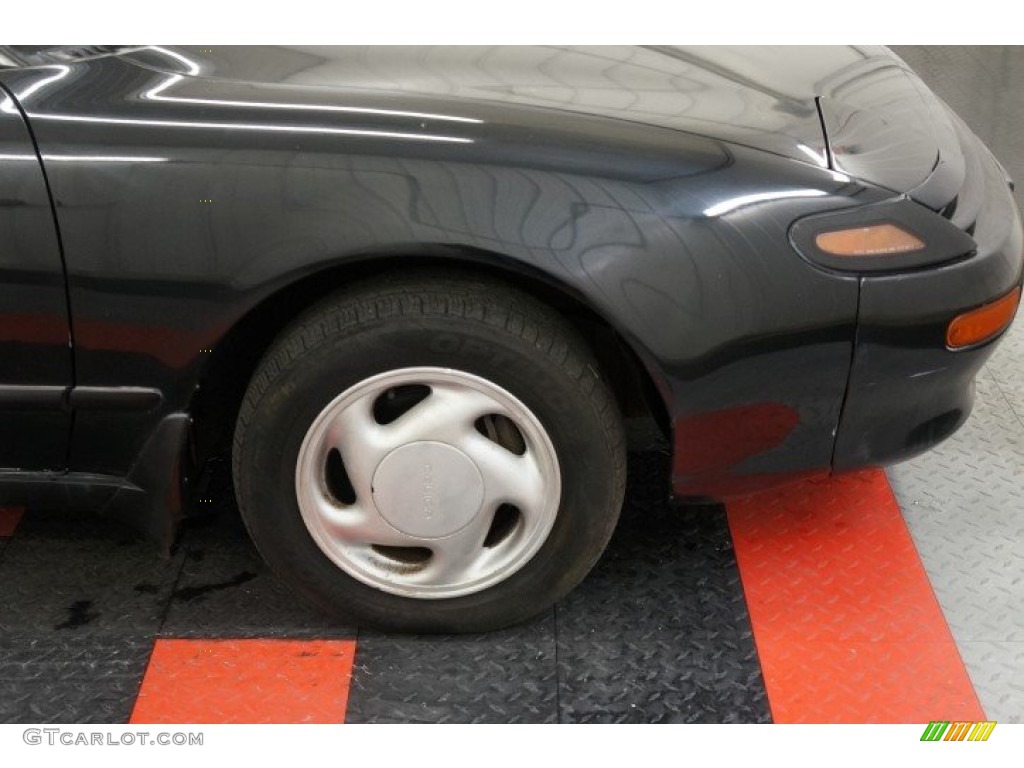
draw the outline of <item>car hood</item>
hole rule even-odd
[[[926,183],[936,172],[948,182],[963,165],[954,119],[899,58],[883,47],[640,47],[440,46],[266,47],[232,46],[217,48],[148,46],[121,55],[135,63],[174,74],[271,86],[337,90],[339,102],[345,93],[415,99],[419,109],[433,98],[472,117],[475,101],[615,119],[687,132],[739,144],[836,170],[900,193],[915,193],[932,205],[948,191],[928,192]]]
[[[900,59],[890,52],[884,56],[869,56],[836,76],[822,81],[819,86],[819,102],[832,156],[832,167],[849,175],[909,196],[935,210],[946,206],[978,172],[979,155],[985,154],[969,129]]]
[[[828,161],[815,99],[819,83],[873,55],[856,48],[592,47],[487,47],[465,46],[409,47],[374,46],[352,47],[234,47],[144,47],[126,55],[136,63],[174,73],[263,84],[318,87],[435,97],[447,103],[485,101],[618,119],[675,129],[737,143],[822,166]]]

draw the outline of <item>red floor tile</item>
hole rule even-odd
[[[877,470],[821,481],[812,481],[729,504],[728,516],[773,718],[777,722],[859,723],[868,722],[928,722],[932,720],[984,720],[984,715],[884,473]]]
[[[161,640],[156,642],[130,722],[134,724],[165,723],[344,723],[355,645],[355,641],[239,640]]]

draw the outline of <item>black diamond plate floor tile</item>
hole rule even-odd
[[[360,635],[351,685],[347,722],[541,723],[557,721],[557,682],[553,617],[549,616],[531,624],[481,636],[391,637],[366,633]]]
[[[26,512],[0,561],[0,722],[120,723],[127,720],[144,673],[150,650],[181,566],[180,556],[163,560],[152,545],[138,539],[131,530],[115,522],[90,515]]]
[[[724,508],[717,506],[678,507],[669,504],[660,479],[667,470],[658,454],[633,454],[631,460],[627,498],[616,533],[601,560],[582,585],[563,601],[558,612],[560,638],[598,641],[623,639],[644,640],[668,639],[695,634],[719,633],[725,628],[751,634]]]
[[[606,723],[721,723],[770,721],[757,660],[747,642],[738,643],[726,636],[698,643],[688,638],[678,644],[663,640],[631,642],[599,641],[568,642],[559,645],[560,696],[563,722]]]
[[[68,637],[52,634],[35,636],[0,635],[0,723],[127,723],[144,673],[152,645],[151,637],[129,635]]]
[[[630,483],[622,518],[608,551],[586,581],[557,607],[560,696],[563,721],[768,722],[770,716],[724,510],[714,506],[679,508],[669,505],[660,492],[659,473],[666,471],[658,454],[632,455]]]
[[[164,616],[166,605],[181,566],[181,554],[168,559],[160,557],[155,547],[139,539],[129,528],[110,520],[84,514],[31,512],[25,515],[5,551],[0,567],[0,634],[76,637],[92,634],[125,634],[140,635],[156,632]]]
[[[355,638],[356,627],[333,621],[297,599],[266,566],[250,542],[234,506],[226,504],[218,515],[190,522],[182,538],[184,561],[180,578],[170,598],[170,605],[160,633],[164,637],[199,638]]]

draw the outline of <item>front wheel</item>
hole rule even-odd
[[[582,580],[606,546],[621,508],[625,477],[624,436],[616,405],[586,344],[560,316],[525,294],[507,287],[462,276],[441,274],[367,283],[322,302],[282,333],[260,364],[243,402],[235,435],[234,476],[243,518],[264,559],[297,591],[345,618],[406,631],[481,631],[519,622],[543,611]]]

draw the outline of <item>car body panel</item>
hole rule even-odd
[[[339,105],[332,93],[344,88],[346,104],[375,103],[377,108],[430,113],[472,114],[484,104],[564,112],[585,117],[599,116],[678,130],[749,146],[826,167],[827,157],[815,102],[816,78],[823,72],[839,71],[883,50],[830,47],[783,48],[766,46],[729,47],[633,46],[297,46],[266,48],[231,46],[218,48],[182,47],[149,47],[124,54],[131,61],[169,73],[243,83],[252,89],[249,100],[277,101],[290,89],[320,94],[327,104]],[[190,98],[188,87],[171,98]]]
[[[971,135],[964,135],[964,141],[977,143],[975,157],[980,159],[966,197],[973,198],[983,188],[983,204],[961,206],[961,212],[972,210],[969,227],[978,248],[972,257],[922,270],[863,279],[860,302],[858,335],[848,397],[836,445],[834,465],[837,470],[895,462],[920,453],[953,433],[969,416],[973,402],[975,376],[996,347],[992,342],[953,351],[946,349],[946,331],[953,317],[1009,293],[1022,279],[1022,229],[1020,217],[1002,170]]]
[[[274,290],[319,269],[392,254],[412,257],[425,248],[460,258],[481,253],[549,279],[583,300],[622,333],[646,364],[669,403],[679,445],[675,473],[677,490],[703,495],[735,475],[828,470],[851,353],[857,301],[857,279],[812,271],[787,244],[786,229],[799,216],[881,198],[883,193],[811,165],[660,126],[488,102],[473,105],[473,123],[411,125],[405,115],[361,115],[354,124],[351,113],[256,106],[270,97],[232,80],[188,80],[112,57],[6,74],[12,92],[19,93],[44,151],[99,158],[49,169],[68,265],[80,385],[153,387],[165,395],[157,412],[93,411],[75,423],[71,468],[76,471],[123,473],[161,415],[187,409],[209,353],[237,321]],[[702,414],[752,406],[792,411],[798,418],[770,445],[748,443],[723,467],[686,458],[707,439]],[[322,89],[296,86],[278,97],[290,104],[324,100]],[[174,102],[175,89],[189,84],[189,97],[213,106]],[[463,142],[415,138],[422,132]]]
[[[72,357],[61,255],[43,170],[24,119],[11,98],[0,89],[0,287],[0,471],[7,467],[32,470],[60,470],[65,468],[70,419],[66,396],[72,382]]]
[[[919,369],[892,369],[899,385],[871,388],[876,375],[872,348],[854,351],[858,338],[900,357],[908,345],[885,334],[921,324],[918,303],[931,301],[925,319],[934,325],[983,294],[1020,279],[1019,231],[1012,206],[999,208],[978,238],[980,258],[959,262],[975,286],[961,293],[940,271],[866,277],[813,266],[794,250],[788,236],[795,220],[885,200],[929,184],[919,164],[893,190],[830,168],[816,101],[825,88],[853,103],[841,85],[884,54],[855,48],[776,52],[778,67],[765,68],[772,51],[679,50],[458,50],[195,49],[151,47],[114,55],[0,71],[0,81],[20,100],[43,155],[76,158],[46,165],[64,248],[74,338],[76,387],[156,392],[144,408],[123,392],[75,413],[69,472],[150,477],[139,456],[165,456],[164,442],[184,439],[179,416],[190,413],[213,356],[238,325],[289,286],[320,277],[336,287],[371,268],[446,263],[539,281],[578,301],[613,328],[643,364],[667,411],[673,442],[672,488],[679,496],[720,498],[843,467],[892,459],[928,445],[904,423],[895,447],[857,442],[861,428],[885,429],[874,415],[926,392],[903,386]],[[981,174],[963,172],[975,201],[993,196],[994,160],[970,146],[963,159],[983,166]],[[961,400],[971,378],[965,373],[950,385]],[[865,411],[857,394],[862,387],[877,401]],[[684,96],[658,103],[674,87]]]
[[[912,197],[930,207],[939,208],[950,199],[949,188],[957,189],[962,181],[963,160],[952,124],[944,108],[916,76],[894,57],[879,56],[861,60],[855,67],[823,82],[820,98],[821,112],[830,147],[833,167],[847,174]],[[945,201],[938,202],[936,198],[949,194]]]

